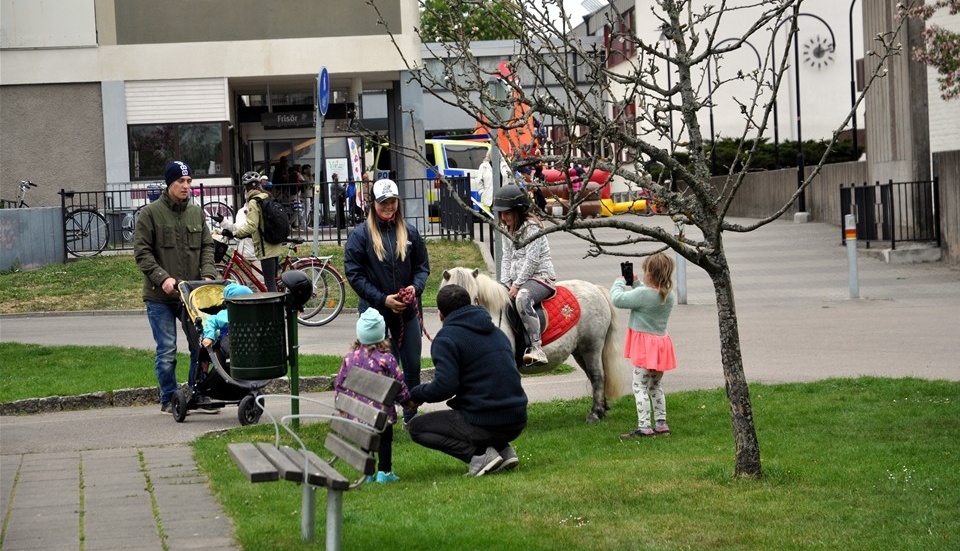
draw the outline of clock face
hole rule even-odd
[[[826,67],[833,63],[834,59],[834,46],[827,37],[823,37],[817,35],[805,42],[802,47],[802,54],[803,62],[809,66],[818,70]]]

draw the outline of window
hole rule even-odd
[[[207,175],[222,174],[228,164],[225,159],[224,136],[226,134],[225,123],[185,123],[181,124],[165,124],[133,125],[129,127],[129,138],[131,181],[144,180],[162,180],[164,167],[170,160],[181,160],[190,166],[196,175]]]
[[[632,102],[618,102],[613,109],[613,117],[615,122],[625,136],[637,137],[636,122],[636,104]],[[617,157],[620,162],[634,162],[629,147],[620,145]]]
[[[636,53],[635,40],[635,12],[633,8],[622,13],[622,18],[610,24],[604,26],[604,43],[607,54],[607,68],[613,67],[633,57]]]

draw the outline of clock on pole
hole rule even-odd
[[[829,38],[820,35],[816,35],[803,43],[802,54],[803,62],[810,67],[819,70],[827,67],[833,63],[835,47]]]

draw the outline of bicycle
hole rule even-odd
[[[233,219],[234,215],[233,209],[228,205],[220,201],[211,201],[201,205],[204,212],[206,223],[211,230],[217,227],[216,220],[226,218]],[[129,241],[133,240],[137,219],[141,211],[146,205],[141,205],[132,212],[125,214],[121,222],[122,237],[125,241]],[[191,189],[191,195],[199,201],[200,189]],[[158,192],[156,196],[149,199],[150,204],[160,197]]]
[[[29,188],[36,187],[36,184],[29,181],[24,180],[19,182],[19,189],[18,196],[16,201],[2,200],[3,208],[12,208],[16,209],[21,208],[29,208],[29,205],[26,204],[24,198]]]
[[[100,213],[96,207],[82,206],[66,210],[64,216],[64,232],[66,252],[77,257],[95,256],[100,254],[107,246],[109,235],[109,225],[104,215]],[[24,179],[19,185],[18,199],[13,208],[30,208],[25,201],[26,192],[37,185]],[[66,198],[71,198],[75,192],[60,192]]]
[[[307,326],[322,326],[336,318],[342,310],[345,302],[345,284],[343,276],[329,263],[333,256],[309,256],[302,258],[292,257],[291,252],[295,253],[297,245],[304,243],[304,239],[288,238],[288,252],[278,265],[277,282],[278,291],[283,289],[281,275],[291,269],[303,271],[313,284],[314,292],[298,316],[298,323]],[[217,240],[222,248],[218,253],[216,267],[221,277],[249,287],[254,291],[266,292],[267,288],[262,281],[263,275],[262,270],[248,260],[235,248],[226,262],[219,261],[226,255],[227,244]]]

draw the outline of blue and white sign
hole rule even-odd
[[[322,67],[318,77],[318,97],[319,109],[321,116],[326,116],[329,105],[330,86],[329,75],[326,67]]]

